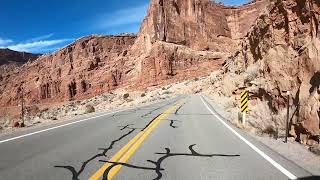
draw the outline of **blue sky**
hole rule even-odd
[[[0,48],[8,48],[19,51],[23,51],[37,53],[44,53],[51,52],[72,42],[80,37],[92,34],[117,34],[123,32],[137,32],[141,22],[146,14],[149,0],[10,0],[1,2],[0,11],[1,24],[0,33]],[[237,5],[247,2],[247,0],[221,0],[226,4],[233,4]]]

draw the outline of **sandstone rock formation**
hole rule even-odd
[[[57,102],[81,98],[91,97],[100,93],[111,90],[118,86],[118,82],[121,77],[118,69],[122,69],[121,64],[117,64],[119,58],[125,56],[128,49],[134,42],[136,37],[131,35],[111,36],[94,36],[84,37],[54,53],[47,55],[43,55],[33,62],[25,64],[16,70],[7,75],[1,82],[0,87],[0,101],[1,106],[16,106],[22,93],[21,87],[23,86],[26,103],[30,105],[33,104]]]
[[[294,128],[291,132],[296,138],[306,143],[319,142],[320,124],[319,80],[320,66],[318,55],[320,46],[319,31],[320,4],[318,0],[256,0],[241,6],[226,6],[207,0],[152,0],[145,18],[137,35],[125,34],[114,36],[90,36],[82,38],[52,54],[40,56],[36,61],[28,63],[9,72],[0,79],[0,106],[17,106],[23,88],[28,105],[50,103],[89,98],[102,93],[112,91],[120,87],[137,88],[142,88],[179,81],[209,74],[223,66],[225,71],[223,75],[219,75],[220,85],[217,89],[217,93],[234,98],[245,88],[250,89],[252,104],[265,103],[272,114],[281,114],[285,107],[286,98],[282,91],[292,90],[293,96],[290,101],[294,104],[294,114],[291,119]],[[235,77],[241,80],[236,82]]]
[[[244,31],[255,19],[260,11],[260,6],[266,1],[261,1],[241,7],[226,7],[221,4],[217,4],[207,0],[152,0],[147,13],[137,37],[126,34],[115,36],[91,36],[82,38],[55,53],[39,57],[37,61],[25,65],[7,75],[0,83],[0,106],[17,106],[20,97],[22,84],[24,88],[27,104],[33,104],[57,102],[91,97],[104,92],[113,90],[118,87],[127,86],[139,88],[182,80],[208,74],[212,71],[220,67],[227,55],[231,53],[236,46],[236,39],[242,36],[243,32],[232,38],[232,31],[236,31],[235,27]],[[240,15],[235,18],[233,12],[237,12]],[[243,21],[234,26],[236,20]]]
[[[147,15],[142,23],[136,42],[132,47],[130,56],[134,57],[141,65],[136,71],[140,78],[140,82],[145,85],[152,85],[162,83],[163,81],[172,80],[177,81],[183,79],[210,74],[210,72],[220,67],[226,57],[233,52],[237,45],[237,40],[253,23],[263,9],[262,6],[266,4],[266,0],[259,1],[240,7],[229,7],[206,0],[153,0],[150,4]],[[237,30],[235,27],[242,29],[243,32],[232,38],[232,32]],[[236,12],[240,15],[235,18],[233,12]],[[233,24],[238,20],[237,25]]]
[[[244,77],[244,81],[233,88],[233,94],[239,94],[242,89],[249,88],[251,95],[251,101],[253,104],[257,101],[266,101],[272,113],[278,114],[285,110],[286,104],[286,91],[291,91],[290,103],[294,106],[291,119],[292,129],[291,133],[297,140],[310,145],[314,143],[319,143],[320,139],[320,61],[319,57],[320,45],[319,35],[320,11],[320,2],[315,0],[273,0],[264,13],[262,13],[241,42],[240,47],[232,57],[228,61],[229,65],[227,69],[229,73],[234,72],[240,77]],[[248,73],[248,68],[253,67],[257,67],[255,72]]]

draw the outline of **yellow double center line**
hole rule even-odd
[[[164,119],[182,104],[183,103],[177,103],[165,111],[159,116],[155,119],[153,121],[149,126],[142,131],[141,131],[123,147],[111,158],[109,162],[113,162],[126,163],[129,159],[141,145],[154,129],[159,125],[160,121]],[[114,164],[106,162],[96,173],[95,173],[88,179],[91,180],[96,180],[100,179],[108,168]],[[119,171],[122,167],[122,165],[117,165],[110,170],[108,174],[108,180],[111,180]]]

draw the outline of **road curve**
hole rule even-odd
[[[116,112],[94,114],[56,125],[32,129],[0,137],[0,179],[30,180],[55,179],[117,179],[121,180],[130,179],[158,179],[175,180],[238,179],[292,179],[312,176],[307,171],[257,142],[249,135],[232,126],[216,113],[211,105],[215,103],[204,97],[193,95],[188,96],[180,96],[171,100],[137,108]]]

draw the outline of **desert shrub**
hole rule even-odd
[[[263,134],[267,134],[271,137],[273,137],[277,139],[278,137],[278,131],[272,126],[270,125],[268,126],[264,129],[262,131]]]
[[[85,110],[85,114],[91,113],[95,112],[95,108],[91,105],[86,105]]]
[[[123,96],[123,99],[125,99],[129,98],[130,94],[129,96],[129,93],[125,93]]]
[[[49,111],[49,108],[43,108],[45,109],[41,109],[39,113],[43,113]]]
[[[244,78],[244,83],[248,83],[252,81],[258,77],[259,73],[259,69],[258,65],[254,64],[254,65],[249,66],[246,71],[245,74],[246,72],[245,80]]]
[[[142,92],[141,97],[145,97],[146,95],[147,94],[143,93]]]
[[[222,72],[218,71],[216,71],[210,74],[210,83],[213,84],[216,82],[221,81],[223,77]]]
[[[195,80],[193,81],[199,81],[199,78],[197,77],[193,79]]]
[[[171,94],[173,92],[167,91],[165,91],[161,94]]]
[[[281,137],[285,135],[286,122],[287,118],[287,110],[288,109],[284,108],[280,110],[279,111],[277,114],[273,114],[272,117],[272,119],[275,125],[279,132],[279,136]],[[294,107],[291,107],[290,110],[290,118],[291,116],[294,111]]]
[[[250,121],[250,125],[257,130],[258,130],[259,133],[263,133],[264,130],[268,128],[269,127],[267,126],[274,125],[274,122],[272,116],[272,112],[269,107],[267,103],[268,102],[264,102],[258,101],[253,105],[252,105],[249,100],[249,110],[248,121]]]
[[[315,154],[320,156],[320,146],[316,146],[315,147],[311,147],[310,146],[309,151]]]

